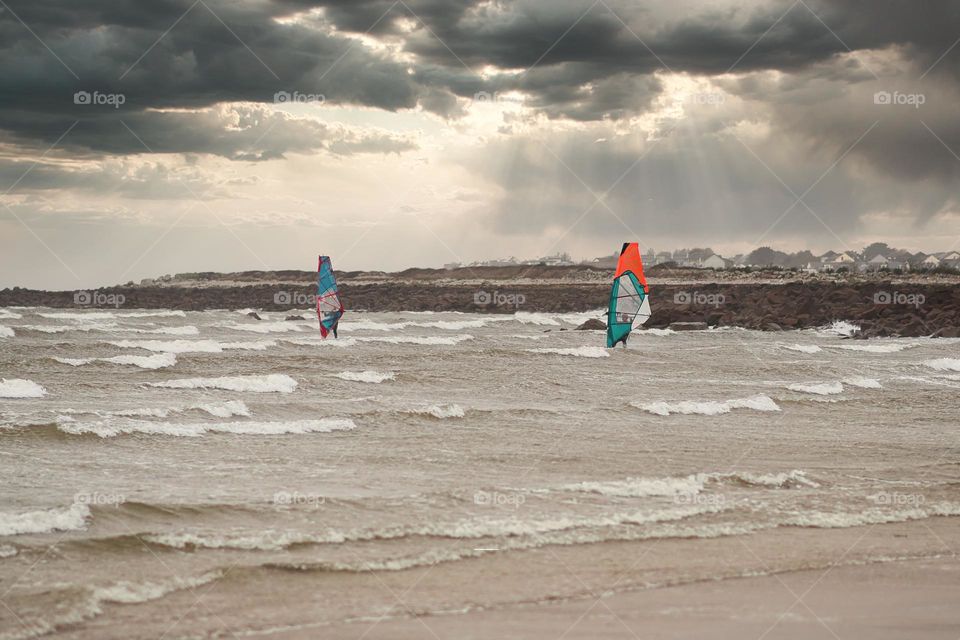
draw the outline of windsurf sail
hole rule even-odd
[[[625,341],[630,332],[646,322],[651,314],[647,283],[645,278],[638,243],[623,244],[611,290],[607,318],[607,347],[612,347],[621,341]]]
[[[345,311],[340,298],[338,287],[333,271],[331,261],[328,256],[320,256],[318,266],[317,313],[319,318],[321,335],[324,339],[331,331],[335,331],[336,326]]]

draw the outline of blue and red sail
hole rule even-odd
[[[331,261],[328,256],[320,256],[318,267],[318,283],[316,304],[322,338],[326,338],[329,333],[335,329],[344,312],[344,307],[341,300]]]

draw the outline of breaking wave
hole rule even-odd
[[[960,359],[946,358],[937,358],[939,359],[934,359],[923,362],[923,365],[936,370],[943,371],[960,371]]]
[[[863,377],[851,377],[843,380],[843,383],[860,388],[871,389],[881,389],[883,388],[880,382],[876,379]]]
[[[380,372],[368,370],[367,371],[355,372],[345,371],[333,375],[333,377],[349,381],[368,383],[382,383],[382,382],[395,379],[395,373],[391,372]]]
[[[104,311],[74,312],[37,312],[36,315],[46,318],[53,319],[78,320],[82,321],[94,319],[113,319],[153,317],[185,317],[185,312],[180,310],[157,310],[153,311],[118,312]]]
[[[82,504],[75,504],[64,508],[55,508],[17,513],[0,512],[0,536],[27,534],[46,533],[58,531],[80,530],[86,527],[87,521],[91,514],[89,508]]]
[[[172,380],[154,383],[148,383],[148,386],[178,389],[219,389],[231,391],[250,392],[269,392],[292,393],[297,386],[297,382],[289,376],[284,374],[268,374],[270,375],[205,378],[192,378]]]
[[[176,364],[176,357],[175,353],[166,352],[154,354],[150,356],[124,355],[102,358],[73,358],[53,357],[52,359],[61,363],[73,366],[81,366],[97,362],[101,362],[125,365],[131,365],[146,369],[157,369],[171,367]]]
[[[631,402],[632,406],[657,415],[683,414],[718,415],[728,413],[734,409],[749,409],[767,412],[780,411],[780,407],[770,397],[763,395],[758,395],[747,398],[735,399],[721,401],[682,401],[674,403],[660,402],[639,403]]]
[[[560,322],[544,314],[520,311],[518,311],[513,316],[515,320],[523,324],[530,324],[542,326],[560,326]]]
[[[57,421],[58,430],[74,435],[92,434],[105,438],[134,433],[183,437],[198,437],[208,433],[220,433],[240,435],[277,435],[327,432],[356,429],[356,425],[351,419],[333,419],[303,420],[272,422],[181,423],[162,423],[139,420],[123,419],[113,419],[91,422],[79,422],[62,415]]]
[[[888,343],[884,344],[857,344],[829,345],[830,348],[871,353],[893,353],[903,351],[903,350],[918,346],[918,343]]]
[[[408,411],[408,413],[431,416],[438,419],[457,418],[461,418],[465,416],[465,410],[458,405],[454,404],[448,405],[432,405],[428,407]]]
[[[784,349],[805,353],[809,354],[821,352],[822,348],[816,345],[809,345],[793,344],[791,345],[779,345]]]
[[[771,473],[731,472],[699,473],[681,477],[649,478],[637,477],[623,480],[594,482],[588,481],[561,486],[560,490],[590,493],[616,497],[667,497],[681,495],[697,495],[709,484],[732,484],[756,487],[783,489],[803,487],[816,488],[821,485],[807,477],[806,472],[799,470],[793,470],[789,472]]]
[[[831,382],[827,383],[796,383],[787,385],[787,389],[798,392],[819,395],[835,395],[843,392],[843,384],[840,382]]]
[[[4,326],[0,326],[0,338],[7,338],[15,336],[15,332],[12,328]]]
[[[12,379],[0,378],[0,398],[36,398],[43,397],[47,392],[42,386],[30,380],[22,379]]]
[[[444,345],[455,345],[464,341],[473,340],[474,336],[466,334],[452,336],[393,336],[371,337],[357,337],[351,339],[361,342],[376,342],[394,344]]]
[[[223,323],[219,325],[224,328],[241,331],[265,334],[272,333],[301,332],[303,329],[302,323],[298,321],[288,321],[266,322],[261,321],[254,323]]]
[[[577,357],[598,358],[609,357],[609,352],[605,349],[601,347],[585,346],[574,348],[546,348],[530,349],[525,350],[532,353],[551,354],[573,356]]]

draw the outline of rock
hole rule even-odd
[[[706,322],[673,322],[667,327],[674,331],[681,331],[704,330],[708,329],[708,326]]]
[[[301,315],[289,315],[284,319],[287,321],[301,321],[305,318]]]
[[[596,319],[589,319],[574,329],[577,330],[605,330],[606,326],[604,322],[600,320]]]
[[[261,320],[262,318],[255,312],[248,312],[246,315],[257,320]]]
[[[769,331],[782,331],[782,327],[778,324],[774,322],[768,322],[764,324],[764,330]]]
[[[933,334],[933,337],[956,338],[960,337],[960,327],[953,326],[955,327],[946,327],[939,330]]]

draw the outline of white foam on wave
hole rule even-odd
[[[211,340],[177,340],[169,341],[147,340],[123,340],[119,341],[110,341],[106,343],[123,348],[137,348],[155,352],[163,352],[179,354],[192,353],[219,353],[223,350],[220,344]]]
[[[0,398],[39,398],[44,396],[47,392],[42,386],[30,380],[22,379],[12,379],[0,378]]]
[[[592,358],[600,358],[609,357],[609,352],[605,349],[601,347],[585,346],[573,348],[547,348],[529,349],[525,351],[533,353],[550,354]]]
[[[794,344],[790,345],[778,345],[782,348],[785,349],[809,354],[821,352],[822,350],[820,346],[814,345],[809,345]]]
[[[422,415],[427,415],[438,419],[461,418],[465,416],[465,410],[460,406],[456,404],[451,404],[447,405],[433,405],[423,408],[415,409],[408,412]]]
[[[841,321],[834,321],[830,326],[819,329],[819,332],[824,334],[848,337],[852,336],[861,331],[861,327],[847,321],[839,320]]]
[[[684,494],[699,494],[703,489],[707,478],[697,475],[682,477],[648,478],[628,478],[624,480],[600,482],[586,481],[562,486],[560,490],[583,492],[618,497],[637,497],[674,496]]]
[[[928,360],[922,363],[925,366],[940,371],[960,371],[960,359],[948,358],[940,358],[936,359]]]
[[[808,478],[805,472],[800,470],[793,470],[789,472],[772,473],[734,472],[717,472],[692,474],[687,476],[658,478],[638,477],[612,481],[588,481],[561,486],[560,490],[593,493],[615,497],[667,497],[681,495],[696,495],[702,492],[708,484],[738,484],[766,488],[783,489],[799,487],[813,488],[820,487],[818,483]]]
[[[765,395],[756,395],[751,397],[718,401],[683,401],[671,403],[661,401],[643,403],[631,402],[632,406],[657,415],[667,416],[673,414],[695,414],[712,416],[728,413],[735,409],[749,409],[766,412],[775,412],[781,410],[774,400]]]
[[[6,338],[15,337],[15,330],[9,327],[0,325],[0,338]]]
[[[843,380],[843,383],[860,388],[871,389],[883,389],[882,384],[877,379],[862,377],[851,377]]]
[[[125,312],[103,311],[69,312],[39,312],[35,314],[45,318],[54,319],[77,320],[82,321],[106,319],[127,318],[160,317],[185,317],[185,312],[180,310],[156,310],[154,311],[137,311]]]
[[[358,372],[343,371],[332,376],[346,381],[369,383],[382,383],[382,382],[395,379],[395,373],[391,372],[380,372],[369,370]]]
[[[878,508],[855,512],[828,512],[816,511],[798,512],[780,523],[784,526],[819,528],[846,528],[859,526],[916,520],[920,520],[938,516],[960,516],[960,504],[954,503],[940,503],[922,507],[897,510],[889,510]]]
[[[76,503],[64,508],[55,508],[17,513],[0,512],[0,536],[45,533],[60,531],[80,530],[86,527],[90,512],[89,508],[85,505]]]
[[[393,344],[443,345],[455,345],[464,341],[473,340],[474,336],[466,334],[452,336],[394,336],[360,337],[351,339],[361,342],[375,342]]]
[[[159,599],[169,594],[180,590],[191,589],[207,584],[224,576],[222,571],[213,571],[199,576],[187,577],[175,576],[167,581],[157,582],[145,582],[139,583],[127,581],[121,581],[110,585],[94,588],[93,597],[96,603],[137,604]]]
[[[8,310],[9,309],[0,308],[0,319],[21,319],[22,315],[18,313]]]
[[[249,350],[262,351],[277,345],[276,340],[258,340],[256,341],[228,342],[219,343],[221,348],[224,350]]]
[[[252,323],[223,323],[218,326],[233,330],[265,334],[272,333],[299,332],[303,331],[302,323],[298,321],[285,321],[269,322],[260,321]]]
[[[843,384],[840,382],[826,382],[822,383],[795,383],[787,385],[787,389],[798,392],[819,395],[835,395],[843,392]]]
[[[542,326],[560,326],[560,322],[544,314],[519,311],[514,314],[515,320],[523,324],[530,324]]]
[[[95,324],[65,325],[19,325],[18,329],[29,331],[34,331],[43,333],[54,334],[70,332],[88,332],[95,331],[108,332],[116,330],[120,326],[115,323],[97,323]]]
[[[0,559],[4,559],[16,556],[18,553],[18,549],[11,545],[0,545]]]
[[[632,332],[630,337],[639,336],[654,336],[661,337],[673,335],[676,333],[674,330],[667,328],[662,329],[658,328],[648,328],[646,329],[639,329]]]
[[[80,410],[68,409],[60,412],[67,415],[86,414],[95,415],[103,417],[129,417],[166,418],[175,413],[181,413],[193,410],[205,412],[216,417],[225,418],[236,416],[249,416],[250,412],[244,401],[234,400],[215,403],[205,403],[162,408],[141,408],[113,410]]]
[[[356,425],[352,420],[326,418],[322,419],[268,422],[182,423],[159,422],[125,419],[113,419],[91,422],[79,422],[65,416],[59,416],[57,422],[58,430],[74,435],[92,434],[105,438],[134,433],[183,437],[199,437],[209,433],[218,433],[240,435],[275,435],[321,433],[355,429]]]
[[[162,368],[173,367],[176,363],[176,355],[173,353],[165,352],[163,353],[157,353],[149,356],[133,355],[120,355],[111,357],[99,358],[72,358],[52,357],[55,361],[73,366],[81,366],[98,362],[126,365],[132,365],[145,369],[149,369],[153,370]]]
[[[829,345],[830,348],[871,353],[895,353],[920,345],[917,343],[895,343],[891,342],[882,344],[855,344]]]
[[[172,380],[154,383],[148,383],[149,386],[166,388],[183,389],[218,389],[243,392],[269,392],[292,393],[297,386],[297,382],[289,376],[284,374],[270,374],[264,375],[206,378],[192,378]]]

